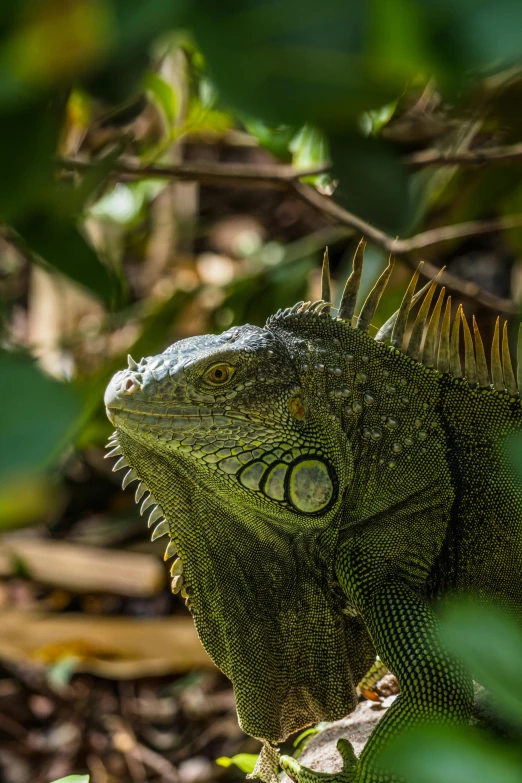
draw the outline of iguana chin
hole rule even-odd
[[[375,765],[378,753],[387,740],[406,726],[437,718],[449,723],[466,722],[472,707],[472,680],[440,644],[432,603],[444,593],[474,589],[486,600],[492,597],[520,606],[522,498],[504,456],[509,438],[522,424],[522,408],[511,364],[505,324],[501,349],[497,322],[491,357],[491,383],[480,333],[474,323],[474,341],[461,307],[452,321],[450,296],[441,321],[444,288],[429,315],[437,280],[414,296],[419,273],[414,274],[400,308],[372,339],[367,330],[392,270],[391,261],[370,293],[358,317],[353,317],[365,249],[360,243],[337,316],[332,318],[327,255],[323,268],[323,296],[319,302],[302,302],[269,318],[265,327],[234,327],[222,334],[180,340],[158,356],[133,361],[113,378],[104,396],[108,417],[115,427],[110,454],[120,458],[113,469],[128,467],[122,486],[139,479],[136,499],[154,527],[152,538],[169,535],[165,559],[178,555],[172,567],[173,589],[185,597],[205,649],[233,683],[241,728],[265,742],[255,774],[275,781],[276,743],[308,724],[340,718],[356,706],[356,685],[378,655],[399,680],[402,693],[374,731],[358,761],[347,742],[339,746],[346,767],[330,781],[382,781],[390,778]],[[300,783],[323,777],[285,757],[280,764]],[[407,341],[408,313],[418,299],[422,300]],[[463,376],[459,351],[460,323],[463,327],[465,368]]]

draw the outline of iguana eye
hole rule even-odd
[[[213,385],[221,385],[231,379],[235,372],[235,368],[228,364],[220,363],[222,364],[217,364],[212,367],[205,373],[204,378],[206,381]]]

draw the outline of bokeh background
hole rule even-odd
[[[90,774],[92,783],[201,783],[242,778],[259,746],[238,729],[230,686],[203,653],[181,598],[170,594],[161,540],[151,544],[130,490],[123,492],[102,450],[111,431],[102,403],[104,387],[130,353],[137,359],[160,352],[175,340],[248,322],[260,325],[276,309],[320,296],[320,260],[328,245],[337,302],[354,252],[362,234],[369,238],[361,297],[365,295],[393,250],[398,262],[372,328],[377,328],[397,307],[413,270],[422,258],[428,278],[446,264],[443,281],[452,297],[479,321],[485,343],[489,345],[497,315],[508,318],[514,349],[522,284],[522,10],[519,0],[371,0],[221,0],[2,0],[0,16],[0,780],[6,783],[44,783],[74,772]]]

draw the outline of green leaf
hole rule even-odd
[[[432,727],[414,728],[401,734],[389,744],[379,761],[385,769],[391,771],[408,783],[520,783],[522,770],[522,758],[518,750],[506,744],[489,739],[484,733],[476,732],[464,727]]]
[[[289,148],[292,154],[292,164],[297,169],[305,170],[325,164],[329,161],[329,152],[327,140],[323,133],[309,124],[305,124],[292,139]],[[303,177],[303,181],[313,184],[320,184],[327,185],[330,181],[330,177],[325,174]]]
[[[253,772],[256,763],[258,759],[258,754],[239,753],[231,757],[219,757],[216,761],[217,764],[223,767],[228,767],[235,764],[243,773],[249,774]]]
[[[146,90],[156,102],[164,113],[168,126],[172,127],[176,120],[178,109],[178,101],[176,93],[173,87],[154,71],[148,70],[144,77],[143,83]]]
[[[14,227],[32,251],[49,265],[89,290],[110,306],[118,303],[121,293],[116,276],[111,269],[102,263],[94,250],[78,229],[71,218],[67,218],[42,210],[38,210],[14,222]]]
[[[445,642],[464,663],[478,682],[491,692],[499,712],[522,727],[522,629],[499,611],[468,601],[463,601],[447,609],[443,618],[442,635]]]
[[[240,118],[248,132],[252,134],[257,140],[259,144],[281,160],[288,162],[292,159],[289,148],[295,132],[294,128],[287,125],[272,128],[260,119],[241,115]]]
[[[26,357],[0,351],[0,477],[5,480],[9,476],[40,469],[57,456],[57,452],[75,425],[81,412],[80,402],[71,388],[46,376]]]
[[[71,775],[64,778],[58,780],[52,782],[54,783],[89,783],[90,779],[90,775]]]

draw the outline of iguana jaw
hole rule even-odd
[[[202,642],[211,657],[232,681],[235,691],[240,722],[244,730],[254,736],[276,742],[310,723],[344,716],[354,705],[356,682],[347,659],[346,620],[331,588],[331,566],[336,538],[336,512],[327,515],[329,524],[323,532],[282,529],[257,510],[236,507],[195,482],[188,459],[165,450],[153,450],[133,433],[120,428],[117,438],[121,450],[130,466],[153,494],[168,521],[169,534],[180,557],[179,575]],[[310,646],[310,630],[321,628],[322,638],[315,632],[315,644]]]

